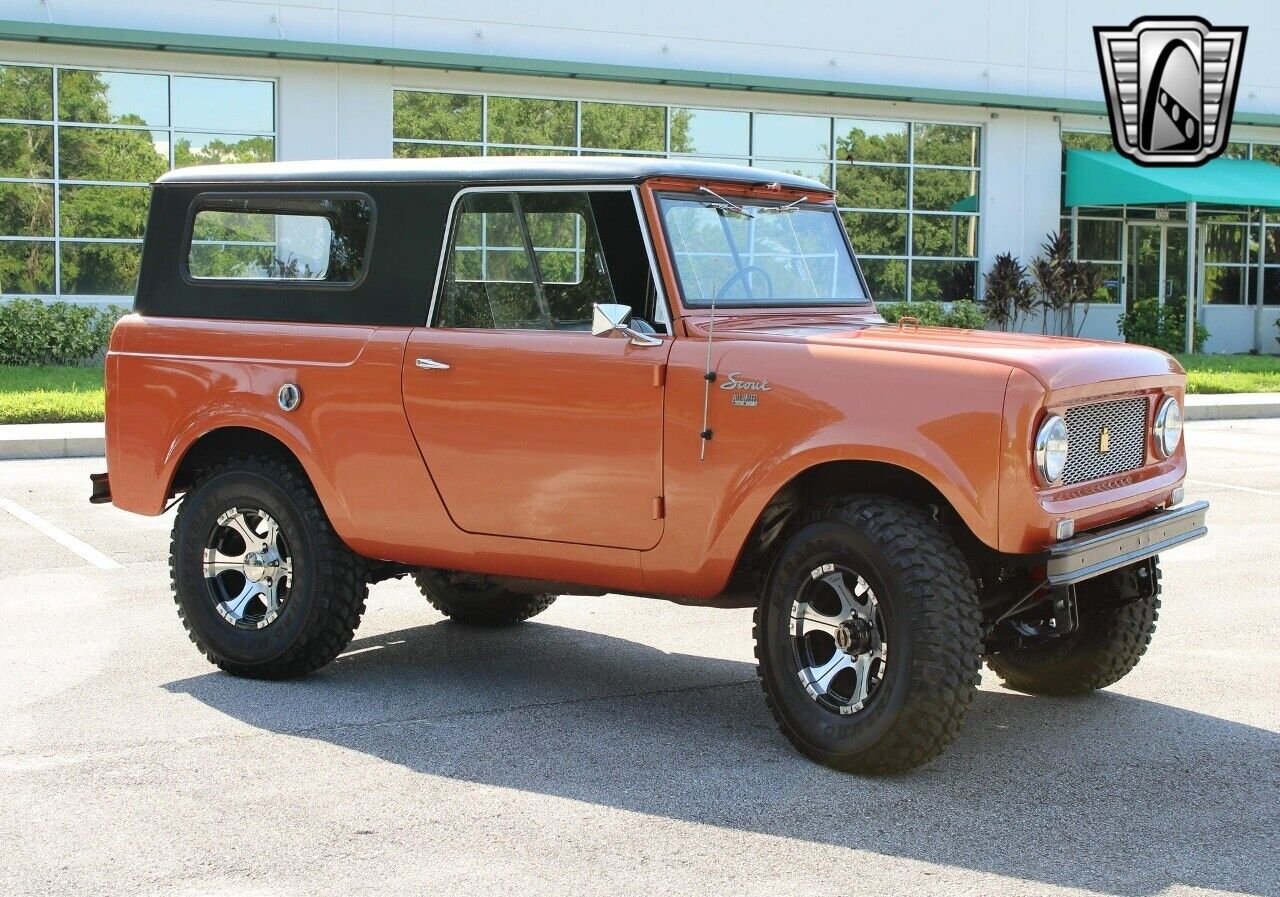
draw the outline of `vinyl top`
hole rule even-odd
[[[764,168],[704,162],[690,159],[638,158],[601,156],[569,157],[486,157],[413,159],[328,160],[199,166],[174,170],[158,178],[157,184],[306,183],[490,183],[542,184],[547,183],[637,183],[654,177],[683,177],[704,180],[737,181],[755,185],[773,183],[829,195],[831,189],[817,181]]]

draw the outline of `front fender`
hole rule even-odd
[[[646,584],[655,592],[709,596],[722,590],[764,507],[793,479],[813,467],[833,461],[869,461],[892,465],[914,473],[934,486],[979,540],[993,548],[997,545],[1004,400],[1011,368],[980,360],[788,343],[727,340],[716,347],[721,353],[715,367],[721,374],[740,372],[738,379],[769,380],[754,404],[734,404],[733,392],[712,387],[708,421],[715,435],[699,458],[703,389],[701,346],[678,345],[673,352],[668,387],[665,448],[668,525],[662,543],[645,557]],[[859,487],[874,492],[874,482]]]

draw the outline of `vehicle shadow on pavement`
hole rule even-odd
[[[215,671],[165,686],[262,730],[323,741],[402,765],[419,773],[567,798],[667,818],[773,835],[1115,895],[1152,895],[1178,885],[1262,895],[1277,893],[1280,873],[1274,838],[1280,823],[1280,736],[1265,730],[1109,691],[1074,699],[1035,698],[1003,690],[981,690],[959,741],[937,762],[904,776],[870,780],[827,770],[799,756],[775,729],[749,663],[661,651],[633,641],[536,622],[502,630],[475,629],[444,622],[359,640],[331,667],[307,679],[283,683],[240,680]]]

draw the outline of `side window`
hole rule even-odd
[[[371,200],[366,197],[308,197],[281,194],[250,196],[205,196],[197,198],[186,262],[188,275],[193,279],[255,281],[313,282],[334,285],[353,284],[363,276],[367,261],[373,213]]]
[[[616,302],[589,195],[584,192],[512,192],[477,192],[466,194],[458,204],[444,280],[441,286],[435,324],[442,327],[503,329],[546,329],[587,330],[590,325],[592,304]]]
[[[524,236],[524,229],[515,193],[468,193],[459,204],[454,224],[448,264],[442,289],[438,317],[439,326],[465,328],[514,329],[539,329],[548,327],[550,315],[545,312]]]
[[[616,303],[615,296],[591,201],[587,193],[568,192],[524,193],[520,197],[550,315],[557,329],[589,329],[593,303]]]

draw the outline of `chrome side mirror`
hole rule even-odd
[[[592,336],[611,336],[616,334],[628,337],[631,343],[638,346],[652,346],[661,345],[662,341],[654,336],[637,331],[629,326],[632,310],[629,306],[618,304],[595,304],[593,307]]]

